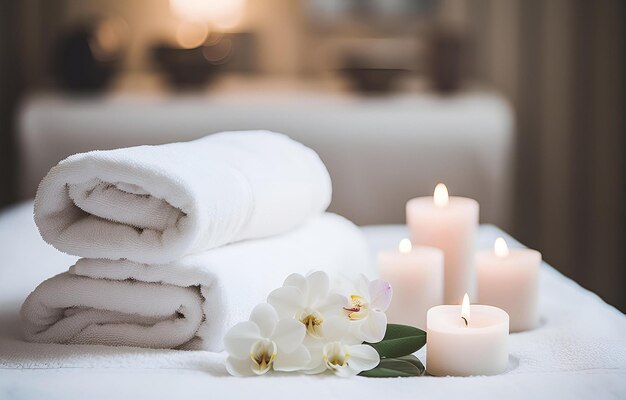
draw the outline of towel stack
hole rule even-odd
[[[123,345],[157,348],[177,348],[221,350],[223,335],[230,326],[246,318],[253,306],[259,302],[291,272],[305,273],[315,268],[348,276],[359,272],[370,273],[372,267],[363,235],[352,223],[337,215],[324,213],[331,200],[331,183],[327,170],[315,152],[283,135],[265,131],[216,133],[192,142],[91,152],[71,156],[52,168],[40,185],[35,202],[35,221],[44,240],[60,250],[83,258],[67,271],[42,282],[26,300],[21,310],[26,340],[38,342]]]

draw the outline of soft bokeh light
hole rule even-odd
[[[209,32],[208,28],[205,24],[198,22],[182,22],[178,27],[176,34],[176,41],[181,47],[186,48],[194,48],[199,46],[203,44],[207,37]]]
[[[173,13],[179,18],[186,21],[207,22],[217,29],[229,30],[234,28],[240,23],[243,18],[246,6],[247,0],[170,0],[170,7]]]
[[[116,17],[112,17],[103,20],[95,27],[93,39],[89,43],[90,48],[95,58],[99,61],[109,61],[116,58],[121,51],[128,36],[128,25],[122,18]]]
[[[231,40],[226,38],[222,38],[217,42],[211,45],[208,45],[203,48],[202,51],[203,56],[209,63],[217,65],[222,64],[226,62],[230,59],[232,55],[233,46]]]

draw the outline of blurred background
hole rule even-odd
[[[481,221],[500,225],[530,247],[539,249],[550,264],[625,312],[626,254],[625,81],[626,3],[618,0],[166,0],[25,0],[0,2],[0,204],[2,208],[34,196],[37,184],[50,167],[72,152],[193,139],[216,131],[261,128],[282,131],[316,149],[331,170],[335,192],[331,208],[362,224],[404,222],[404,203],[413,196],[430,194],[438,180],[447,183],[451,193],[475,197],[481,202]]]

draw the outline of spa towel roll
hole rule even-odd
[[[70,156],[51,169],[40,185],[35,200],[35,221],[44,240],[60,250],[73,255],[92,258],[126,259],[142,263],[168,263],[186,255],[246,239],[265,237],[286,232],[322,213],[328,207],[331,197],[331,182],[327,169],[314,151],[284,135],[266,131],[240,131],[215,134],[190,142],[151,146],[141,146],[105,151],[94,151]]]
[[[285,278],[292,273],[305,274],[313,270],[325,270],[331,276],[353,279],[363,272],[372,279],[374,272],[367,245],[361,231],[349,221],[334,214],[323,214],[304,225],[282,235],[269,238],[241,242],[189,256],[169,264],[157,265],[141,264],[125,260],[81,259],[68,271],[43,282],[28,296],[21,309],[26,341],[45,343],[96,344],[135,346],[154,348],[180,348],[216,351],[222,350],[222,340],[226,330],[238,322],[246,319],[255,305],[265,300],[270,291],[281,286]]]

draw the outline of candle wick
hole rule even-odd
[[[468,326],[468,322],[466,318],[462,316],[461,318],[462,318],[465,323],[466,328]]]

